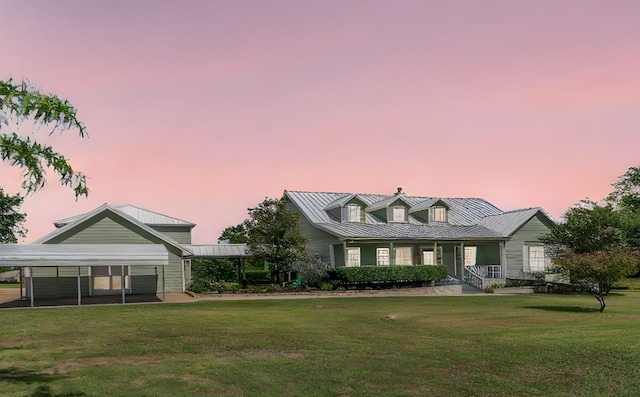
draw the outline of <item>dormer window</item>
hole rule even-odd
[[[361,222],[361,206],[356,204],[351,204],[344,207],[343,208],[343,215],[342,217],[343,221],[348,222]]]
[[[432,210],[432,220],[435,222],[447,222],[447,212],[445,207],[435,206],[437,207],[432,207],[431,212]]]
[[[402,206],[394,206],[393,208],[392,206],[390,213],[391,217],[390,221],[393,222],[406,222],[407,220],[407,208]]]

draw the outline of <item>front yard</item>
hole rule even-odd
[[[637,396],[640,390],[640,291],[625,290],[610,296],[606,312],[598,313],[595,298],[585,295],[541,295],[434,297],[335,298],[292,300],[208,301],[193,303],[7,310],[0,311],[0,389],[3,396],[374,396]]]

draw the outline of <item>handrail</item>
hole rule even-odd
[[[471,266],[469,267],[465,267],[463,277],[465,282],[480,290],[484,291],[484,279],[475,267]]]

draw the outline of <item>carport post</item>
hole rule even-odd
[[[81,268],[82,267],[78,266],[77,289],[78,293],[78,306],[82,305],[81,304]]]
[[[125,282],[124,269],[124,265],[121,265],[121,279],[122,297],[122,304],[124,304],[126,303],[125,296]]]
[[[30,268],[30,274],[29,281],[30,297],[30,301],[31,307],[34,307],[34,299],[33,280],[33,269],[31,265]]]
[[[165,266],[162,266],[162,301],[165,302]]]

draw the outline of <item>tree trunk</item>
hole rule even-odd
[[[600,312],[601,314],[604,310],[606,305],[604,295],[600,294],[596,294],[595,297],[598,300],[600,304]]]

